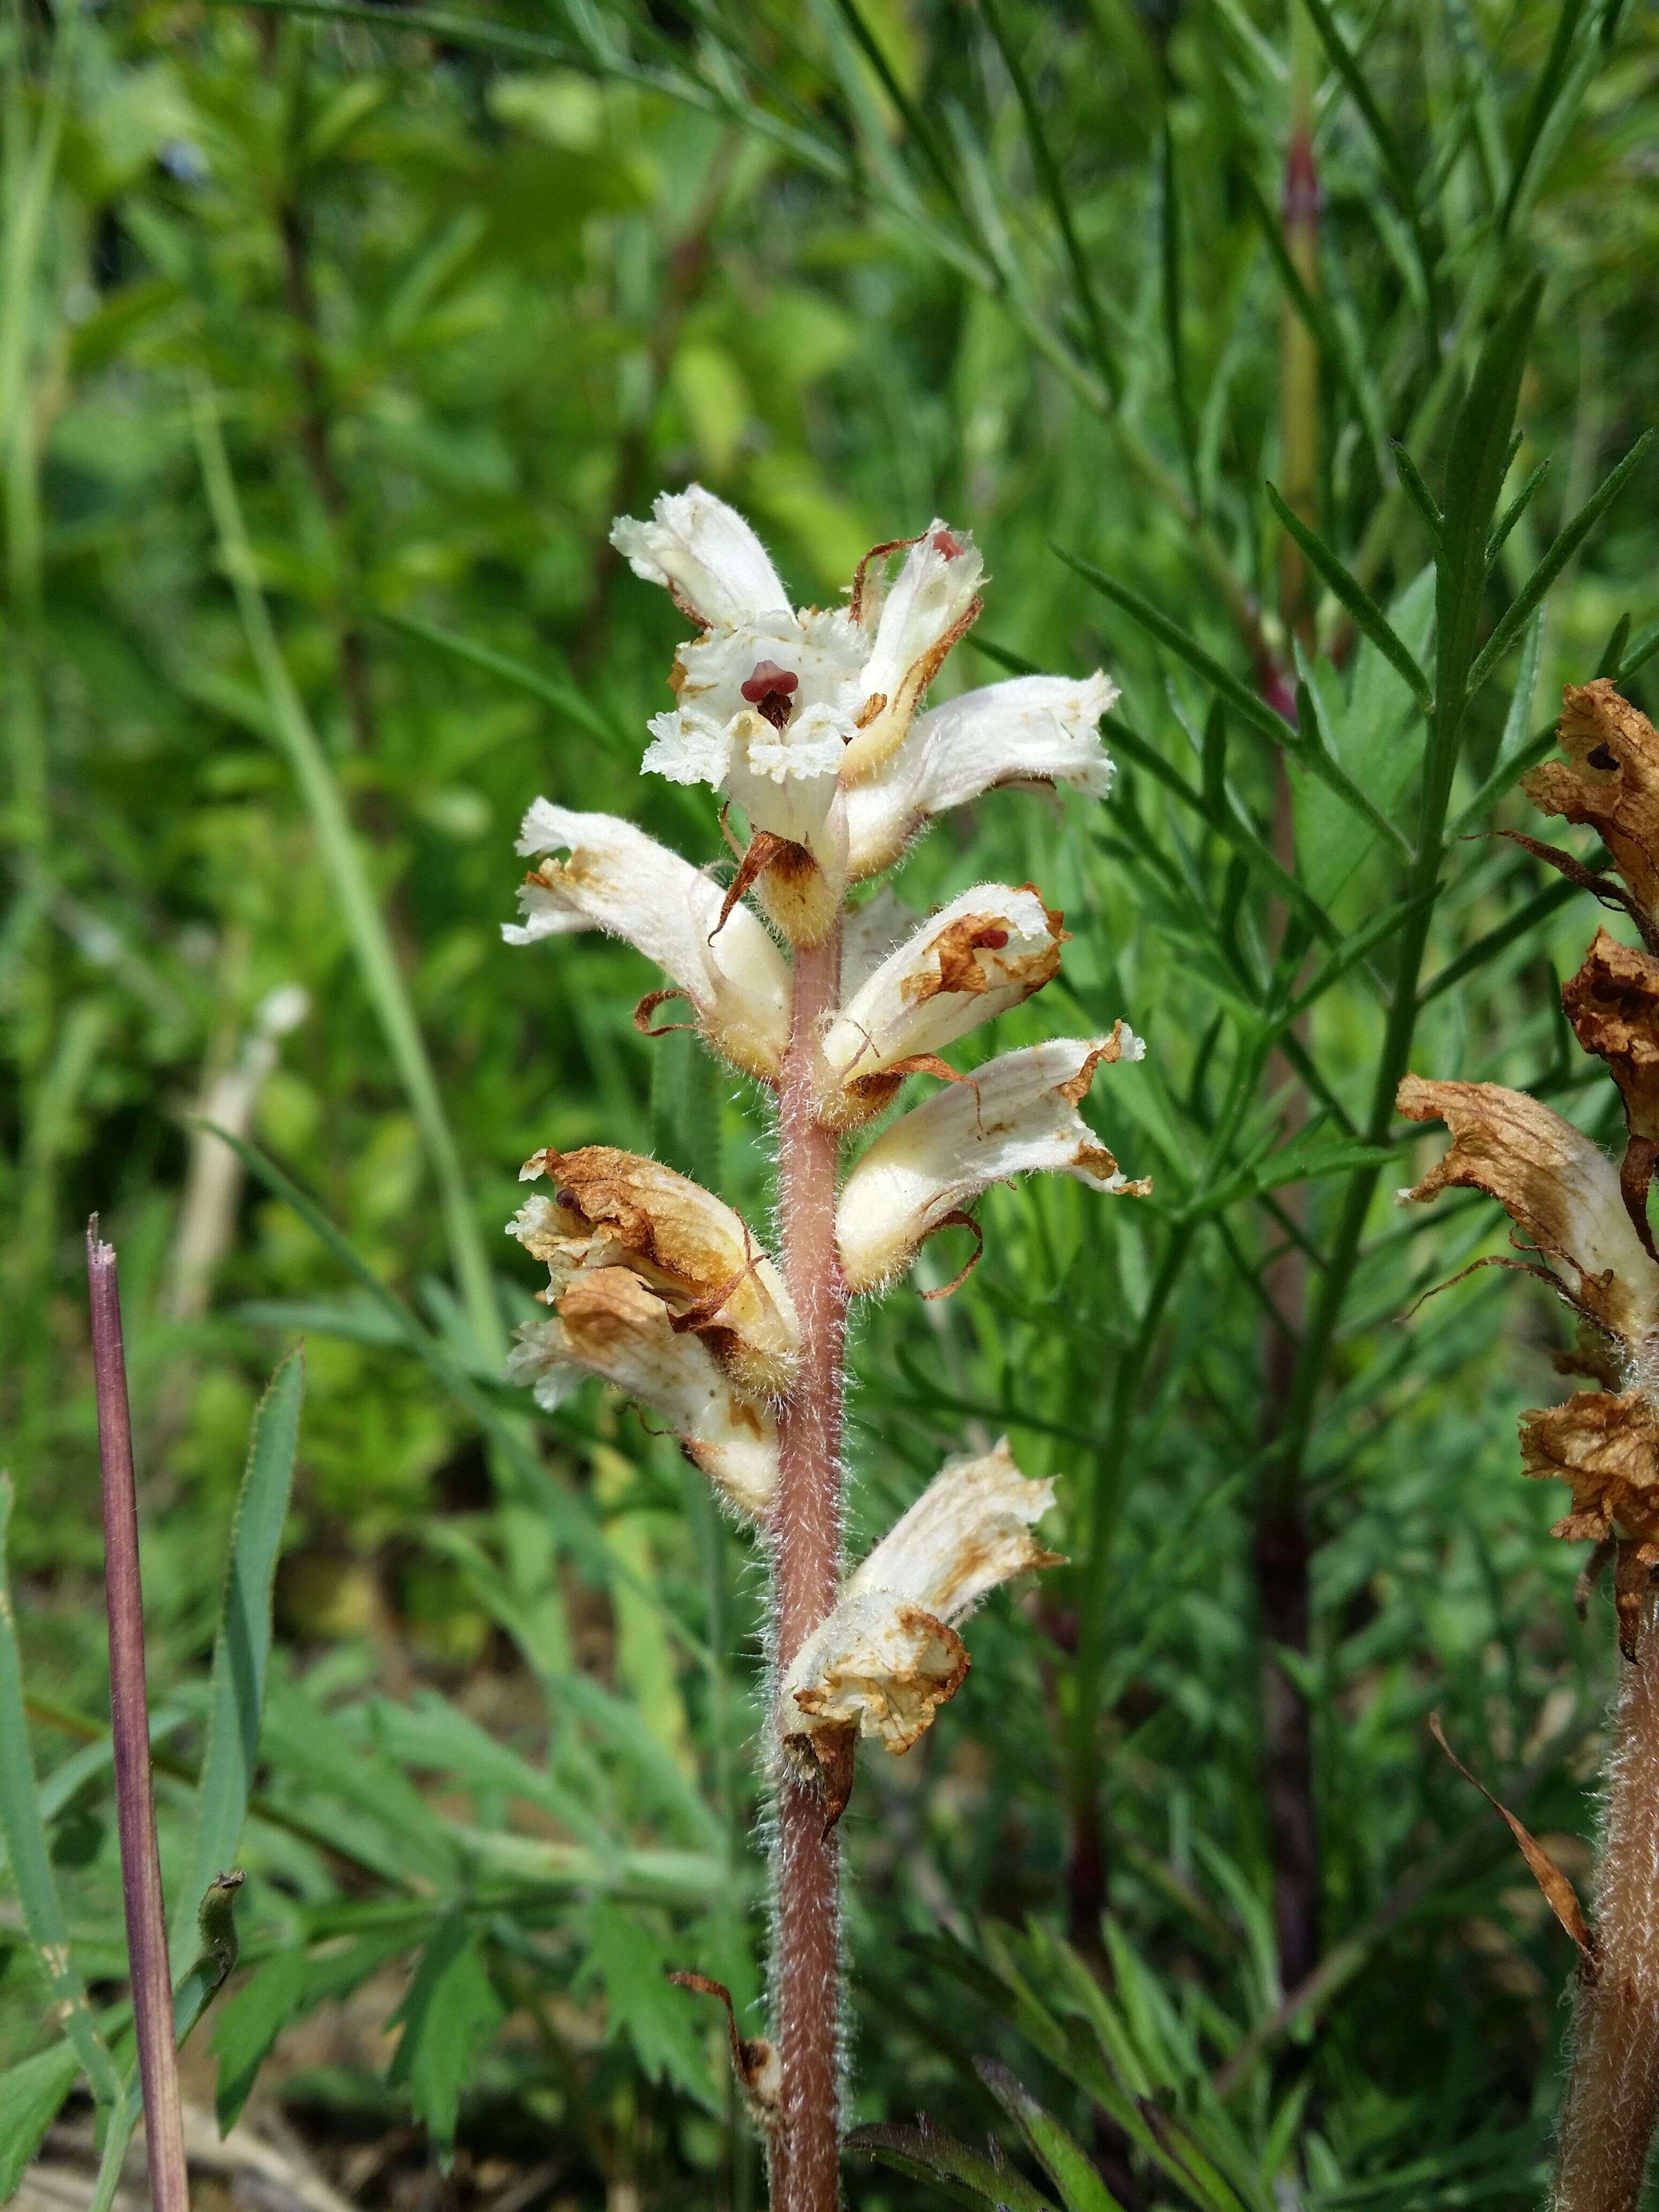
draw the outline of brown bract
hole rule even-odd
[[[1628,1659],[1635,1656],[1644,1602],[1659,1551],[1659,1413],[1641,1391],[1576,1393],[1562,1405],[1523,1414],[1520,1430],[1523,1469],[1532,1478],[1562,1480],[1570,1485],[1572,1509],[1551,1531],[1559,1538],[1611,1545],[1616,1558],[1614,1587],[1621,1648]]]
[[[1593,828],[1601,835],[1636,903],[1646,918],[1659,915],[1659,731],[1604,678],[1581,688],[1567,687],[1557,733],[1568,759],[1545,763],[1522,778],[1522,787],[1540,811]]]
[[[1397,1093],[1397,1110],[1413,1121],[1444,1120],[1453,1133],[1452,1148],[1418,1185],[1401,1194],[1406,1200],[1426,1200],[1449,1187],[1477,1188],[1498,1199],[1546,1267],[1537,1267],[1582,1314],[1635,1349],[1644,1344],[1659,1322],[1659,1269],[1632,1224],[1613,1165],[1591,1140],[1553,1109],[1526,1094],[1490,1084],[1430,1081],[1408,1074]]]
[[[1580,969],[1563,987],[1562,1003],[1581,1048],[1605,1060],[1622,1096],[1628,1137],[1620,1181],[1626,1208],[1638,1237],[1651,1255],[1655,1249],[1647,1212],[1647,1195],[1659,1156],[1659,957],[1624,945],[1601,929],[1598,933]]]

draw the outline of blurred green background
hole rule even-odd
[[[1361,939],[1410,893],[1406,863],[1290,769],[1234,698],[1062,557],[1095,566],[1200,642],[1238,689],[1295,690],[1378,814],[1410,830],[1423,730],[1403,686],[1289,552],[1269,480],[1390,605],[1413,652],[1430,651],[1423,514],[1402,487],[1394,439],[1438,488],[1461,386],[1483,339],[1534,270],[1545,279],[1509,483],[1549,473],[1497,556],[1486,627],[1659,409],[1659,18],[1606,0],[524,0],[425,10],[11,0],[3,54],[3,243],[0,245],[0,457],[4,467],[3,1457],[17,1484],[11,1559],[44,1778],[95,1739],[106,1708],[94,1431],[80,1237],[95,1208],[119,1247],[139,1434],[153,1694],[181,1771],[189,1770],[247,1423],[266,1373],[305,1337],[309,1383],[284,1554],[258,1818],[240,1908],[252,1977],[187,2053],[187,2092],[293,2128],[316,2165],[356,2199],[419,2206],[749,2206],[760,2188],[707,2005],[661,1968],[695,1967],[731,1985],[746,2033],[764,1959],[754,1746],[758,1579],[746,1546],[635,1415],[591,1389],[551,1423],[495,1381],[506,1329],[531,1312],[536,1272],[501,1236],[530,1152],[595,1140],[650,1151],[717,1182],[756,1221],[769,1204],[763,1122],[748,1091],[631,1010],[653,977],[597,938],[513,951],[516,823],[536,795],[628,814],[702,864],[722,854],[712,797],[638,775],[681,624],[606,531],[695,477],[744,508],[801,599],[832,603],[869,545],[935,515],[973,530],[992,580],[944,689],[993,680],[1022,659],[1125,689],[1107,801],[1007,795],[951,818],[905,863],[898,888],[922,909],[985,877],[1036,881],[1073,933],[1042,1004],[998,1024],[987,1050],[1124,1017],[1148,1040],[1091,1109],[1144,1204],[1103,1206],[1069,1184],[990,1194],[985,1262],[951,1302],[900,1290],[856,1334],[855,1535],[862,1541],[945,1456],[1007,1431],[1022,1465],[1060,1480],[1063,1545],[1092,1564],[993,1606],[942,1723],[902,1762],[866,1760],[845,1829],[852,1910],[848,2031],[862,2123],[914,2116],[1023,2154],[975,2059],[1009,2064],[1091,2146],[1120,2202],[1339,2207],[1534,2202],[1556,2088],[1568,1946],[1425,1717],[1583,1874],[1610,1613],[1571,1604],[1559,1504],[1522,1483],[1514,1415],[1559,1387],[1548,1370],[1564,1327],[1541,1291],[1483,1271],[1408,1323],[1412,1300],[1481,1252],[1505,1249],[1487,1208],[1456,1200],[1401,1227],[1384,1165],[1327,1343],[1301,1333],[1364,1149],[1395,935]],[[1510,786],[1564,683],[1619,665],[1659,612],[1659,462],[1644,458],[1470,704],[1412,1065],[1545,1090],[1610,1136],[1617,1102],[1565,1050],[1556,993],[1597,917],[1487,830],[1540,825]],[[118,1996],[118,1880],[106,1775],[71,1776],[50,1801],[53,1858],[78,1954],[99,2002]],[[1263,1789],[1264,1710],[1299,1714],[1312,1875],[1287,1906],[1285,1842]],[[0,1894],[0,2060],[44,2044],[46,2001]],[[1157,2160],[1099,2084],[1154,2100],[1204,2144],[1231,2195]],[[315,1201],[332,1237],[201,1131],[238,1127]],[[1307,1626],[1275,1617],[1262,1532],[1301,1543]],[[946,2202],[927,2180],[849,2160],[861,2207]],[[1309,1408],[1293,1480],[1279,1443],[1286,1347]],[[1299,125],[1315,157],[1317,216],[1280,204]],[[85,2108],[71,2100],[46,2157],[74,2169]],[[161,1780],[164,1851],[184,1848],[187,1798]]]

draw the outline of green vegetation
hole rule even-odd
[[[154,1737],[188,2091],[228,2124],[279,2104],[314,2156],[360,2202],[412,2204],[441,2162],[469,2204],[753,2207],[758,2161],[716,2005],[666,1980],[716,1978],[761,2030],[759,1583],[705,1483],[611,1395],[590,1389],[546,1416],[498,1379],[540,1272],[504,1237],[520,1161],[548,1144],[631,1146],[700,1176],[763,1223],[771,1204],[750,1097],[678,1032],[647,1039],[632,1010],[657,978],[626,946],[595,937],[510,950],[501,939],[537,794],[625,814],[696,860],[722,850],[710,792],[640,777],[646,726],[683,623],[607,542],[610,519],[696,477],[744,510],[801,600],[934,515],[973,530],[989,569],[988,614],[951,659],[953,684],[1104,665],[1125,695],[1103,727],[1119,779],[1106,799],[1003,798],[946,817],[896,887],[921,911],[987,877],[1038,886],[1066,913],[1067,954],[1042,1005],[1001,1017],[969,1059],[1124,1016],[1148,1056],[1097,1088],[1090,1115],[1128,1172],[1154,1180],[1137,1203],[1106,1205],[1060,1177],[994,1191],[981,1265],[949,1300],[901,1287],[876,1332],[854,1318],[855,1553],[884,1529],[946,1455],[1007,1433],[1072,1565],[991,1602],[951,1715],[901,1761],[866,1755],[841,1832],[854,1872],[850,2203],[1407,2209],[1538,2202],[1558,2088],[1571,1948],[1500,1823],[1443,1759],[1431,1710],[1455,1749],[1575,1875],[1586,1864],[1612,1607],[1571,1594],[1582,1555],[1550,1542],[1559,1494],[1521,1480],[1514,1418],[1559,1386],[1548,1367],[1568,1321],[1542,1291],[1469,1263],[1509,1251],[1496,1209],[1470,1193],[1396,1215],[1391,1194],[1443,1147],[1392,1112],[1406,1068],[1506,1080],[1613,1141],[1616,1100],[1571,1045],[1559,981],[1577,964],[1598,909],[1495,827],[1540,832],[1517,776],[1547,752],[1562,684],[1607,673],[1650,709],[1659,701],[1659,18],[1620,0],[15,0],[0,26],[0,718],[5,732],[0,1419],[16,1630],[0,1632],[0,2184],[13,2185],[72,2085],[120,2124],[130,2064],[81,1238],[89,1212],[120,1248],[143,1512]],[[264,1594],[305,1337],[305,1386],[267,1660]],[[964,1237],[925,1252],[915,1287],[937,1288],[967,1255]]]

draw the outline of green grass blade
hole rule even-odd
[[[41,1820],[24,1705],[21,1656],[10,1600],[7,1564],[7,1539],[15,1493],[9,1475],[0,1474],[0,1829],[3,1831],[11,1871],[30,1944],[50,1996],[53,2020],[64,2031],[100,2106],[111,2104],[120,2091],[115,2064],[95,2025],[80,1973],[73,1962]]]
[[[514,657],[463,637],[412,615],[380,609],[372,611],[375,620],[395,631],[495,676],[562,714],[609,744],[620,745],[624,736],[576,687]]]
[[[319,849],[345,921],[364,984],[422,1137],[442,1207],[453,1261],[481,1354],[494,1364],[505,1356],[506,1340],[480,1231],[470,1207],[460,1163],[420,1029],[381,911],[368,879],[342,795],[284,659],[260,586],[211,392],[198,383],[192,391],[191,410],[198,454],[225,568],[230,577],[246,638],[280,741],[312,819]]]
[[[0,2073],[0,2203],[6,2203],[16,2191],[46,2132],[68,2095],[81,2069],[79,2057],[71,2044],[62,2041]]]
[[[278,1365],[253,1417],[246,1466],[233,1523],[230,1553],[212,1660],[209,1711],[197,1803],[197,1829],[183,1911],[175,1917],[174,1972],[188,1965],[192,1951],[179,1958],[179,1946],[194,1944],[196,1917],[217,1875],[230,1869],[238,1847],[256,1769],[271,1628],[271,1603],[276,1564],[290,1496],[305,1376],[303,1351],[298,1347]]]
[[[1533,93],[1511,168],[1509,188],[1498,217],[1499,234],[1510,230],[1534,159],[1554,107],[1567,83],[1574,41],[1583,11],[1583,0],[1563,0],[1547,59]]]

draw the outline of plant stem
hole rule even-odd
[[[1611,1720],[1595,1923],[1596,1973],[1579,1978],[1571,2065],[1563,2109],[1551,2205],[1553,2212],[1633,2212],[1639,2200],[1659,2103],[1659,1639],[1650,1607],[1636,1663],[1625,1668]]]
[[[772,1631],[776,1680],[835,1602],[841,1566],[842,1404],[846,1297],[834,1231],[839,1140],[817,1118],[813,1079],[818,1020],[839,996],[840,920],[823,944],[797,952],[791,1032],[779,1084],[780,1262],[798,1315],[801,1340],[799,1375],[780,1416],[780,1480],[772,1527]],[[773,2002],[781,2073],[781,2111],[771,2148],[772,2212],[833,2212],[840,2199],[838,2157],[840,1955],[839,1850],[820,1792],[780,1759],[777,1763],[774,1881]]]
[[[95,1215],[88,1226],[87,1249],[101,1475],[111,1684],[111,1719],[125,1922],[154,2212],[188,2212],[188,2188],[174,2037],[174,2012],[152,1793],[136,1488],[115,1249],[99,1239]]]
[[[1320,1948],[1322,1889],[1310,1713],[1306,1698],[1279,1655],[1306,1655],[1310,1643],[1312,1539],[1299,1463],[1269,1455],[1259,1488],[1251,1553],[1260,1646],[1264,1805],[1280,1989],[1297,1988],[1315,1969]],[[1283,184],[1281,217],[1285,252],[1310,298],[1318,293],[1321,193],[1313,143],[1314,56],[1308,18],[1299,10],[1293,18],[1291,116]],[[1280,314],[1280,464],[1285,501],[1310,526],[1316,522],[1319,452],[1319,352],[1302,317],[1287,299]],[[1263,1286],[1273,1308],[1262,1332],[1261,1443],[1275,1448],[1285,1433],[1293,1388],[1297,1340],[1306,1307],[1306,1262],[1291,1242],[1263,1273]],[[1312,650],[1314,590],[1301,550],[1287,530],[1280,547],[1280,612],[1287,636]],[[1306,1100],[1281,1041],[1269,1055],[1265,1073],[1269,1097],[1282,1097],[1279,1138],[1287,1142],[1306,1120]],[[1275,759],[1273,851],[1282,867],[1295,870],[1295,825],[1289,775],[1281,753]],[[1306,1188],[1294,1186],[1284,1200],[1298,1229],[1306,1225]],[[1268,924],[1276,942],[1284,937],[1287,916],[1277,902]],[[1291,701],[1263,684],[1268,700],[1293,720]],[[1288,696],[1289,677],[1280,672],[1278,685]]]

